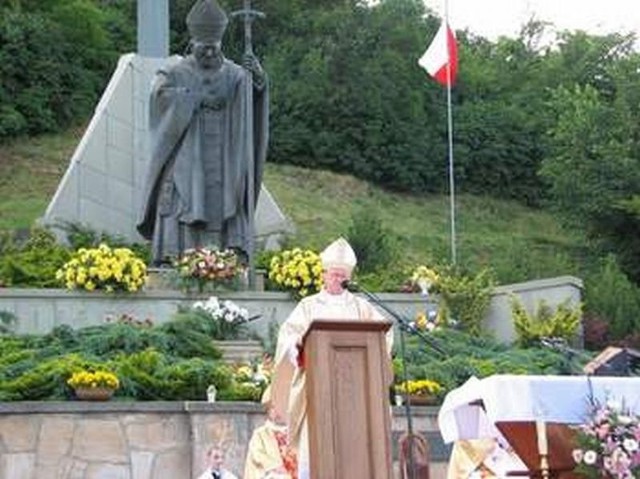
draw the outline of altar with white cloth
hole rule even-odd
[[[535,476],[540,467],[540,447],[544,448],[548,456],[548,468],[557,477],[572,477],[573,461],[571,454],[573,447],[573,432],[569,426],[585,422],[589,409],[590,399],[602,403],[610,399],[621,402],[632,411],[640,411],[640,377],[552,376],[496,375],[483,379],[471,378],[463,385],[447,394],[438,415],[438,425],[444,441],[448,443],[461,439],[473,439],[493,436],[495,428],[499,430]]]

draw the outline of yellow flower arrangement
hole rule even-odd
[[[395,388],[396,393],[422,396],[433,395],[438,395],[443,391],[443,387],[438,382],[427,379],[420,379],[416,380],[408,380],[396,385]]]
[[[273,364],[270,357],[266,355],[258,362],[251,362],[236,364],[233,373],[232,377],[235,384],[235,400],[241,400],[260,401],[263,393],[266,388],[271,382]]]
[[[311,250],[304,250],[300,248],[295,248],[290,250],[286,250],[274,256],[271,260],[269,268],[269,279],[279,286],[286,290],[291,291],[296,297],[300,298],[318,292],[322,286],[322,267],[320,256],[315,252]]]
[[[84,370],[73,373],[72,375],[67,381],[68,385],[75,389],[80,388],[99,388],[118,389],[119,385],[120,385],[118,377],[113,373],[103,370],[97,370],[95,372]]]
[[[120,291],[134,292],[138,290],[144,285],[147,275],[147,269],[145,263],[140,259],[128,248],[111,248],[104,243],[95,248],[80,248],[73,254],[72,258],[57,271],[56,278],[64,284],[67,289],[83,289],[88,291],[103,290],[107,292]]]
[[[413,285],[418,286],[423,294],[429,293],[432,286],[438,283],[440,277],[437,271],[425,265],[418,265],[413,271],[410,280]]]

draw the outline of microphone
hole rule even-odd
[[[360,287],[359,287],[358,283],[355,282],[348,279],[344,279],[340,284],[343,289],[353,292],[354,291],[359,291]]]
[[[369,299],[374,304],[379,307],[395,320],[401,330],[409,332],[422,338],[423,341],[439,354],[446,358],[448,355],[446,351],[433,339],[424,335],[413,326],[410,321],[390,307],[389,305],[375,294],[365,288],[360,286],[357,282],[347,279],[340,282],[342,288],[352,292],[356,292],[360,293]]]

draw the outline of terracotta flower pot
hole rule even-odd
[[[437,398],[434,396],[429,394],[425,395],[412,394],[408,396],[409,404],[419,406],[428,406],[437,404]]]
[[[92,401],[107,401],[113,396],[114,390],[110,388],[104,387],[98,387],[94,388],[88,387],[79,387],[74,390],[77,398],[81,400]]]

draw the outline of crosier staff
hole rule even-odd
[[[244,23],[244,45],[245,49],[243,66],[247,69],[249,76],[249,80],[246,84],[246,117],[247,119],[245,143],[247,151],[248,176],[247,181],[249,187],[247,203],[249,205],[248,220],[250,232],[248,242],[249,281],[252,287],[255,279],[254,260],[255,238],[255,213],[256,199],[255,195],[259,193],[253,188],[255,171],[254,144],[253,105],[253,69],[247,67],[247,62],[251,61],[251,68],[254,64],[254,55],[252,43],[252,24],[256,18],[265,18],[265,13],[252,9],[251,0],[244,0],[243,9],[231,13],[232,18],[240,17]]]

